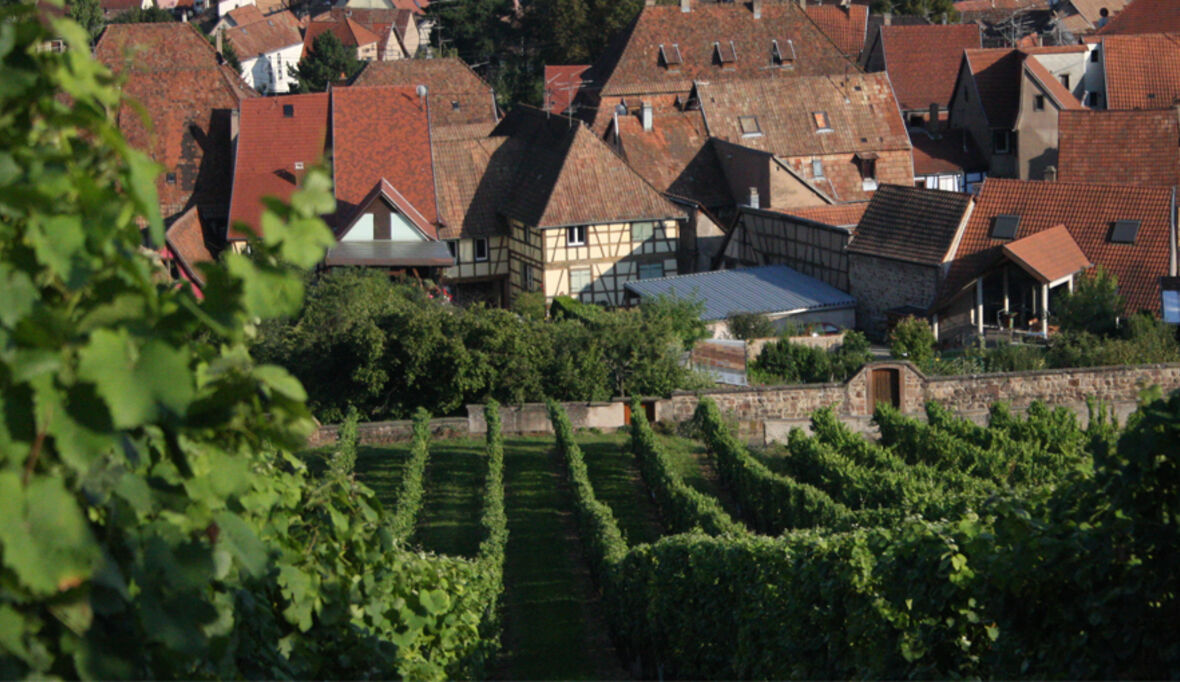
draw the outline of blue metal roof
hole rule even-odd
[[[855,300],[852,296],[816,279],[798,272],[785,265],[768,265],[741,269],[714,271],[629,282],[624,285],[628,291],[643,297],[666,296],[701,300],[706,307],[700,318],[705,321],[721,320],[733,313],[773,313],[798,312],[855,306]]]

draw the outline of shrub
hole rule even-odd
[[[829,381],[832,376],[832,358],[828,352],[819,348],[793,343],[786,339],[781,339],[765,345],[752,365],[754,370],[768,376],[778,378],[789,383],[808,383]]]
[[[909,360],[920,368],[926,368],[930,366],[934,358],[936,341],[932,330],[926,321],[912,316],[907,316],[896,324],[889,334],[890,351],[894,358]]]
[[[1108,273],[1101,265],[1086,273],[1080,278],[1073,292],[1064,297],[1053,312],[1062,331],[1079,332],[1087,332],[1101,336],[1111,336],[1117,333],[1119,317],[1123,314],[1124,300],[1118,292],[1117,277],[1112,273]]]
[[[730,334],[736,339],[747,340],[771,337],[777,335],[774,325],[765,315],[754,313],[731,313],[727,320],[727,324]]]

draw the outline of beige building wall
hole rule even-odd
[[[447,269],[444,274],[446,278],[458,281],[469,279],[479,279],[507,275],[509,271],[509,258],[508,237],[504,235],[486,236],[487,246],[487,259],[478,262],[475,257],[476,252],[475,245],[476,239],[469,238],[451,241],[457,241],[457,265]]]
[[[569,246],[567,228],[544,229],[544,290],[547,301],[556,296],[573,296],[585,302],[615,307],[623,304],[625,282],[639,280],[645,268],[658,271],[653,276],[669,276],[678,274],[677,251],[679,224],[674,220],[601,224],[586,226],[585,245]],[[651,225],[651,237],[638,241],[633,238],[639,225]],[[577,292],[572,287],[587,281],[588,272],[588,283]]]
[[[1057,167],[1058,149],[1058,113],[1060,109],[1044,89],[1025,73],[1021,82],[1020,111],[1017,118],[1016,128],[1018,132],[1016,142],[1018,177],[1023,180],[1044,180],[1044,171],[1049,166]],[[1043,97],[1043,108],[1038,111],[1035,105],[1037,97]]]
[[[373,42],[365,45],[358,45],[357,50],[357,59],[363,61],[375,61],[377,58],[378,49],[377,51],[378,42]]]

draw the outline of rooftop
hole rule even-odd
[[[780,313],[851,307],[855,305],[855,299],[848,294],[818,280],[798,272],[785,265],[768,265],[757,267],[707,272],[628,282],[625,286],[627,291],[642,296],[665,296],[700,300],[705,306],[700,318],[705,321],[723,320],[733,313]]]
[[[1092,266],[1064,224],[1053,227],[1004,245],[1003,253],[1018,264],[1027,272],[1043,284],[1050,284]]]
[[[1102,36],[1166,32],[1180,32],[1180,5],[1173,0],[1133,0],[1097,32]]]
[[[954,295],[1002,257],[1002,248],[1011,241],[992,238],[993,220],[1000,215],[1019,216],[1015,241],[1060,225],[1064,226],[1090,262],[1116,275],[1129,312],[1144,310],[1158,312],[1160,308],[1159,277],[1168,274],[1174,244],[1170,244],[1173,208],[1171,188],[1131,187],[1123,185],[1032,181],[986,178],[945,282],[943,298]],[[1111,242],[1114,222],[1136,219],[1141,224],[1133,243]]]
[[[300,34],[299,22],[289,10],[262,17],[259,12],[258,20],[236,26],[225,30],[224,39],[232,45],[236,54],[242,59],[247,59],[279,50],[291,46],[300,44],[303,40]]]
[[[846,6],[836,5],[808,4],[806,11],[807,15],[836,46],[843,53],[852,60],[856,60],[865,46],[867,33],[867,21],[870,8],[866,5],[850,5]]]
[[[117,113],[119,127],[130,145],[149,154],[165,171],[156,182],[162,212],[166,220],[196,204],[206,220],[223,221],[227,213],[232,177],[230,112],[242,101],[257,96],[230,67],[220,64],[213,46],[191,25],[180,23],[113,24],[106,27],[95,48],[95,57],[124,78],[123,93],[143,106],[142,112],[127,102]],[[147,125],[141,114],[147,113]]]
[[[1119,184],[1150,186],[1180,186],[1180,124],[1176,109],[1170,109],[1115,111],[1064,111],[1059,114],[1058,180],[1070,182],[1111,182]]]
[[[425,86],[431,106],[431,122],[433,126],[465,125],[484,122],[493,123],[499,120],[493,89],[459,58],[437,58],[433,59],[408,59],[368,62],[353,82],[353,86],[373,86],[380,85],[410,87]]]
[[[1105,72],[1108,109],[1159,109],[1172,107],[1180,96],[1180,34],[1146,34],[1142,35],[1118,35],[1102,36],[1102,47]]]
[[[848,252],[881,257],[927,265],[938,265],[947,260],[960,225],[971,203],[971,195],[939,190],[891,185],[883,185],[874,194],[857,226],[855,235],[848,246]]]
[[[694,80],[723,80],[752,77],[772,78],[802,75],[840,74],[858,70],[795,2],[764,1],[758,20],[746,3],[692,4],[690,12],[682,12],[679,6],[644,6],[637,17],[616,39],[594,66],[592,75],[603,96],[623,96],[636,94],[689,91]],[[723,62],[718,52],[719,47],[734,58]],[[778,58],[775,54],[775,41],[778,46]]]
[[[323,160],[328,143],[328,119],[329,93],[317,93],[253,99],[242,103],[233,182],[233,195],[230,207],[230,239],[244,239],[244,234],[232,226],[240,221],[257,231],[262,210],[261,198],[268,195],[287,201],[300,184],[307,170]]]
[[[783,213],[830,226],[846,228],[853,232],[868,207],[869,201],[838,204],[834,204],[803,208],[784,209]]]
[[[913,149],[914,174],[921,175],[944,173],[981,171],[987,169],[988,164],[969,134],[963,130],[943,130],[933,137],[926,129],[910,129],[910,137]]]
[[[981,47],[980,29],[974,24],[962,24],[936,25],[882,26],[880,35],[886,68],[902,110],[927,109],[932,102],[945,108],[950,101],[964,49],[977,49]]]

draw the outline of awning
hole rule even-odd
[[[441,241],[424,241],[416,242],[381,240],[372,241],[348,241],[340,242],[330,249],[325,259],[325,264],[331,266],[423,267],[449,267],[455,263],[445,242]]]
[[[1003,246],[1003,254],[1043,284],[1052,284],[1092,266],[1064,225],[1059,225],[1012,242]]]

